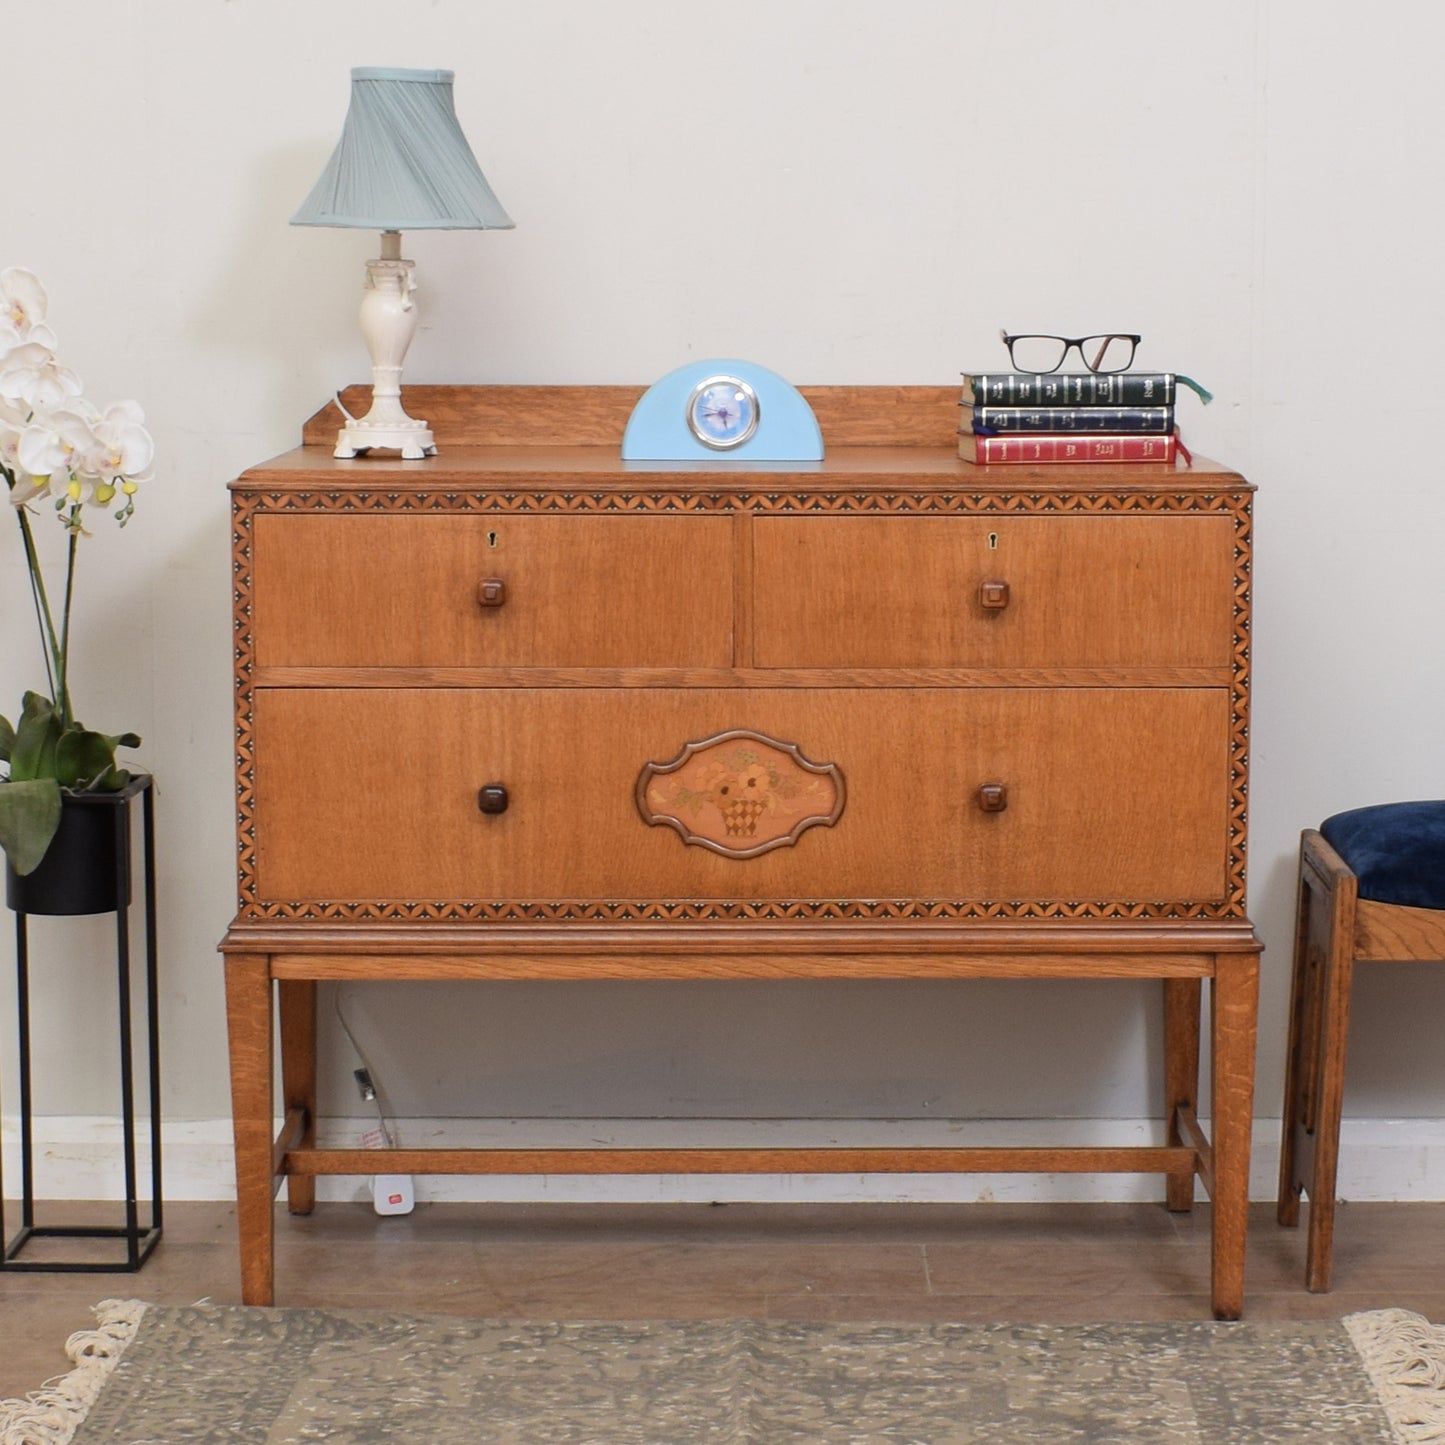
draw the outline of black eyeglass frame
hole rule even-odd
[[[1125,371],[1132,365],[1135,353],[1142,338],[1140,334],[1124,333],[1100,333],[1077,338],[1071,338],[1045,333],[1025,333],[1012,335],[1002,328],[999,335],[1009,351],[1011,365],[1017,370],[1037,375],[1049,375],[1060,370],[1071,349],[1077,348],[1084,366],[1092,373],[1110,375]],[[1044,340],[1061,343],[1063,347],[1059,360],[1053,367],[1043,370],[1021,366],[1014,357],[1014,342]],[[1092,363],[1084,348],[1086,343],[1096,341],[1105,344],[1099,348],[1095,360],[1101,359],[1109,342],[1129,342],[1128,357],[1122,366],[1103,369]]]

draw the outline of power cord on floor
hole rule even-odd
[[[342,1005],[342,988],[338,985],[333,994],[334,1009],[339,1023],[360,1065],[353,1072],[362,1100],[374,1104],[378,1122],[377,1129],[364,1134],[361,1141],[365,1148],[392,1149],[399,1147],[399,1133],[386,1117],[376,1074],[345,1016]],[[413,1181],[409,1175],[391,1174],[376,1174],[371,1181],[374,1208],[381,1216],[411,1213],[415,1203]]]

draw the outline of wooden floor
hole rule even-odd
[[[1208,1205],[1174,1216],[1159,1205],[423,1205],[408,1217],[378,1218],[367,1204],[321,1204],[310,1218],[291,1218],[278,1208],[278,1305],[399,1309],[409,1312],[540,1319],[748,1316],[805,1319],[1072,1322],[1208,1318]],[[163,1241],[139,1274],[0,1273],[0,1398],[19,1396],[68,1367],[62,1345],[69,1332],[91,1324],[90,1305],[111,1296],[167,1303],[239,1301],[234,1210],[227,1204],[180,1203],[167,1206]],[[1445,1270],[1428,1262],[1445,1259],[1445,1204],[1353,1204],[1339,1207],[1334,1293],[1314,1296],[1303,1289],[1303,1231],[1277,1227],[1271,1205],[1256,1205],[1251,1222],[1245,1318],[1257,1320],[1331,1318],[1357,1310],[1397,1305],[1445,1323]],[[86,1223],[75,1206],[48,1205],[39,1223]],[[40,1258],[45,1247],[75,1258],[76,1242],[33,1241],[23,1258]]]

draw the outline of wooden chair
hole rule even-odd
[[[1445,801],[1388,804],[1345,812],[1302,834],[1277,1217],[1282,1225],[1298,1224],[1301,1191],[1309,1196],[1306,1285],[1311,1292],[1330,1290],[1339,1139],[1352,979],[1356,963],[1405,960],[1445,961]]]

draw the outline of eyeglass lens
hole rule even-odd
[[[1070,349],[1077,347],[1086,368],[1091,372],[1108,373],[1126,370],[1132,364],[1137,339],[1127,334],[1102,334],[1079,338],[1069,338],[1037,334],[1009,336],[1005,335],[1012,365],[1021,372],[1048,373],[1058,370],[1063,364]]]

